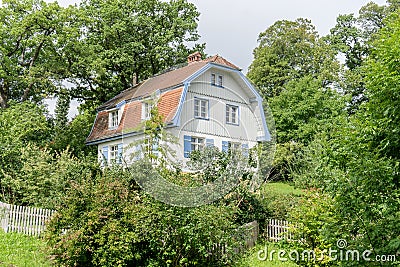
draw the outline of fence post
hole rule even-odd
[[[3,230],[7,233],[8,231],[9,218],[10,210],[10,205],[2,202],[0,202],[0,225]]]

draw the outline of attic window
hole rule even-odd
[[[151,117],[151,111],[153,108],[153,107],[152,103],[147,102],[143,102],[142,105],[142,120],[149,120]]]
[[[119,121],[119,110],[114,110],[109,112],[109,127],[110,129],[118,127]]]
[[[218,74],[218,75],[214,73],[212,73],[211,76],[211,85],[222,87],[223,85],[223,76]]]

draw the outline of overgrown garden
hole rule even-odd
[[[195,6],[183,0],[171,1],[118,1],[86,0],[78,6],[63,7],[42,1],[5,0],[0,8],[0,202],[56,209],[58,213],[49,224],[44,238],[50,260],[54,265],[75,266],[216,266],[253,264],[256,257],[238,252],[243,240],[236,233],[240,226],[253,220],[259,221],[261,246],[268,218],[286,219],[297,226],[292,229],[298,241],[277,244],[281,249],[312,250],[317,254],[330,249],[338,249],[337,240],[346,240],[346,250],[372,250],[371,258],[380,255],[396,255],[400,260],[400,49],[400,14],[398,1],[390,0],[383,7],[373,3],[362,6],[358,14],[339,15],[336,24],[327,36],[320,37],[310,21],[302,18],[292,21],[278,21],[259,35],[259,45],[254,51],[254,60],[247,75],[258,88],[274,114],[276,128],[276,153],[272,168],[263,169],[264,180],[294,185],[297,190],[283,193],[285,185],[276,190],[268,183],[253,193],[249,188],[245,173],[237,187],[225,197],[209,205],[192,208],[175,207],[160,202],[141,190],[136,181],[144,173],[156,171],[168,179],[184,183],[205,182],[219,174],[227,159],[222,153],[218,165],[211,166],[208,175],[200,179],[162,165],[154,171],[146,159],[124,169],[116,167],[102,169],[98,164],[96,148],[84,145],[94,120],[95,107],[127,88],[167,68],[185,62],[187,55],[194,51],[204,51],[205,44],[198,44],[197,22],[199,14]],[[374,261],[337,261],[322,256],[322,260],[292,260],[291,265],[308,266],[381,266],[389,263]],[[47,96],[58,96],[55,116],[50,116],[43,103]],[[77,99],[83,102],[76,117],[69,121],[67,115],[71,99]],[[226,253],[211,253],[215,244],[226,244]],[[1,262],[18,265],[13,259]],[[32,247],[41,246],[30,240]],[[39,255],[39,260],[49,264]]]

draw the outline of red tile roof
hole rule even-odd
[[[142,109],[140,99],[150,96],[158,90],[166,90],[166,92],[162,93],[158,104],[159,112],[164,118],[165,123],[171,122],[177,110],[182,93],[182,85],[185,80],[209,63],[220,65],[239,70],[239,68],[225,59],[217,55],[201,60],[192,62],[182,67],[171,70],[148,79],[138,84],[133,87],[123,91],[119,94],[99,107],[97,116],[92,131],[85,142],[92,142],[132,132],[138,131],[141,125],[141,113]],[[123,113],[118,128],[112,130],[108,129],[108,110],[115,107],[121,101],[126,101],[126,105]],[[178,89],[173,89],[178,87]]]
[[[158,90],[170,88],[177,86],[182,84],[184,80],[185,80],[204,66],[209,63],[212,63],[229,67],[235,69],[240,70],[239,68],[225,59],[218,55],[216,55],[200,61],[195,61],[188,64],[180,68],[177,68],[155,76],[144,81],[122,92],[110,100],[105,103],[98,108],[100,110],[112,108],[120,102],[124,100],[128,100],[136,98],[145,97],[150,95],[154,93]]]
[[[105,110],[98,113],[92,131],[86,141],[87,142],[91,142],[120,135],[139,131],[143,125],[141,120],[142,114],[142,103],[139,99],[132,102],[128,102],[125,106],[119,125],[116,129],[108,129],[109,112]],[[182,94],[183,89],[182,87],[177,89],[171,90],[161,94],[159,101],[157,105],[160,114],[163,118],[164,123],[170,123],[174,117]]]

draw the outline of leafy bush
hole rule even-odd
[[[257,197],[259,201],[263,208],[264,212],[266,215],[265,221],[267,222],[270,218],[286,220],[288,219],[288,213],[290,209],[297,205],[301,195],[304,193],[289,184],[283,183],[265,183],[260,189]],[[261,230],[265,230],[263,227]]]
[[[19,160],[21,167],[12,171],[3,171],[4,178],[0,181],[4,200],[7,202],[19,205],[28,205],[45,208],[54,209],[63,204],[61,199],[65,193],[70,187],[70,183],[75,179],[81,179],[81,177],[90,176],[98,171],[97,163],[89,158],[78,159],[72,156],[68,149],[55,156],[47,149],[28,144],[28,145],[20,150]]]
[[[232,261],[230,249],[236,246],[237,241],[232,238],[238,225],[234,223],[235,206],[227,205],[209,205],[196,208],[188,208],[174,207],[158,202],[140,190],[134,181],[135,175],[141,175],[145,169],[152,167],[147,163],[136,163],[129,171],[116,168],[105,169],[103,173],[94,178],[90,177],[72,182],[72,187],[64,200],[64,206],[60,208],[48,226],[46,236],[51,252],[59,264],[73,266],[218,266],[226,264]],[[227,251],[223,255],[218,252],[212,252],[213,247],[217,244],[227,244]]]

